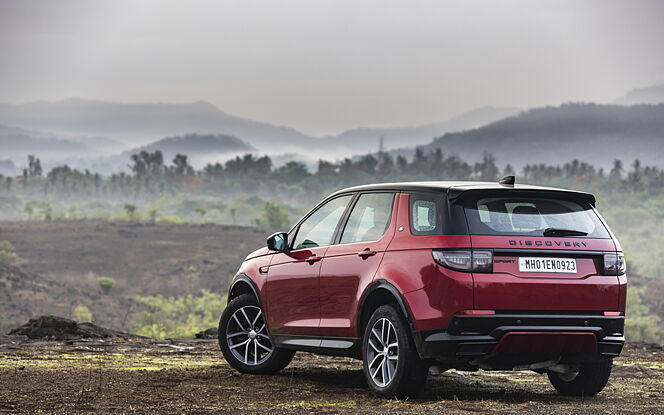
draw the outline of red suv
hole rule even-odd
[[[515,184],[511,176],[498,183],[462,182],[429,182],[378,184],[348,188],[332,194],[307,213],[288,233],[277,233],[267,238],[267,246],[248,255],[232,282],[228,295],[229,303],[220,320],[219,335],[220,348],[229,364],[243,373],[271,373],[286,367],[297,350],[362,359],[365,377],[371,390],[379,396],[412,396],[422,388],[430,368],[466,370],[531,370],[547,374],[554,388],[564,395],[594,395],[601,391],[609,379],[613,358],[619,355],[624,343],[624,314],[626,298],[625,261],[618,242],[595,209],[593,195],[575,191]]]

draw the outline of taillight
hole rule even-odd
[[[604,262],[603,267],[604,275],[622,275],[626,273],[626,265],[624,255],[623,253],[618,252],[616,253],[605,253],[603,256],[603,260]]]
[[[486,250],[479,250],[466,249],[462,250],[432,250],[433,259],[440,265],[447,268],[459,271],[468,272],[479,272],[490,273],[493,269],[493,256],[492,251]]]

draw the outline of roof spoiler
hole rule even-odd
[[[447,190],[447,198],[451,203],[463,197],[480,194],[484,196],[505,195],[507,191],[512,195],[526,195],[535,193],[544,196],[563,199],[580,201],[589,203],[594,207],[596,202],[595,196],[589,193],[571,190],[555,189],[543,189],[523,187],[515,187],[512,185],[503,185],[493,188],[484,188],[470,189],[456,188],[452,187]]]

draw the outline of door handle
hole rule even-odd
[[[322,257],[314,255],[311,256],[304,261],[309,262],[307,263],[312,264],[318,261],[322,260]]]
[[[367,248],[366,249],[357,253],[357,255],[363,258],[364,259],[368,258],[370,256],[376,255],[377,253],[377,251],[369,250],[371,249]]]

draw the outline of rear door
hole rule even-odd
[[[615,310],[619,307],[620,291],[618,277],[603,275],[603,253],[617,251],[609,233],[590,204],[582,200],[566,199],[564,193],[545,197],[535,193],[506,193],[483,197],[475,197],[463,203],[471,235],[471,243],[474,250],[485,249],[493,251],[493,273],[473,273],[475,309],[513,310],[539,310],[596,311]]]

